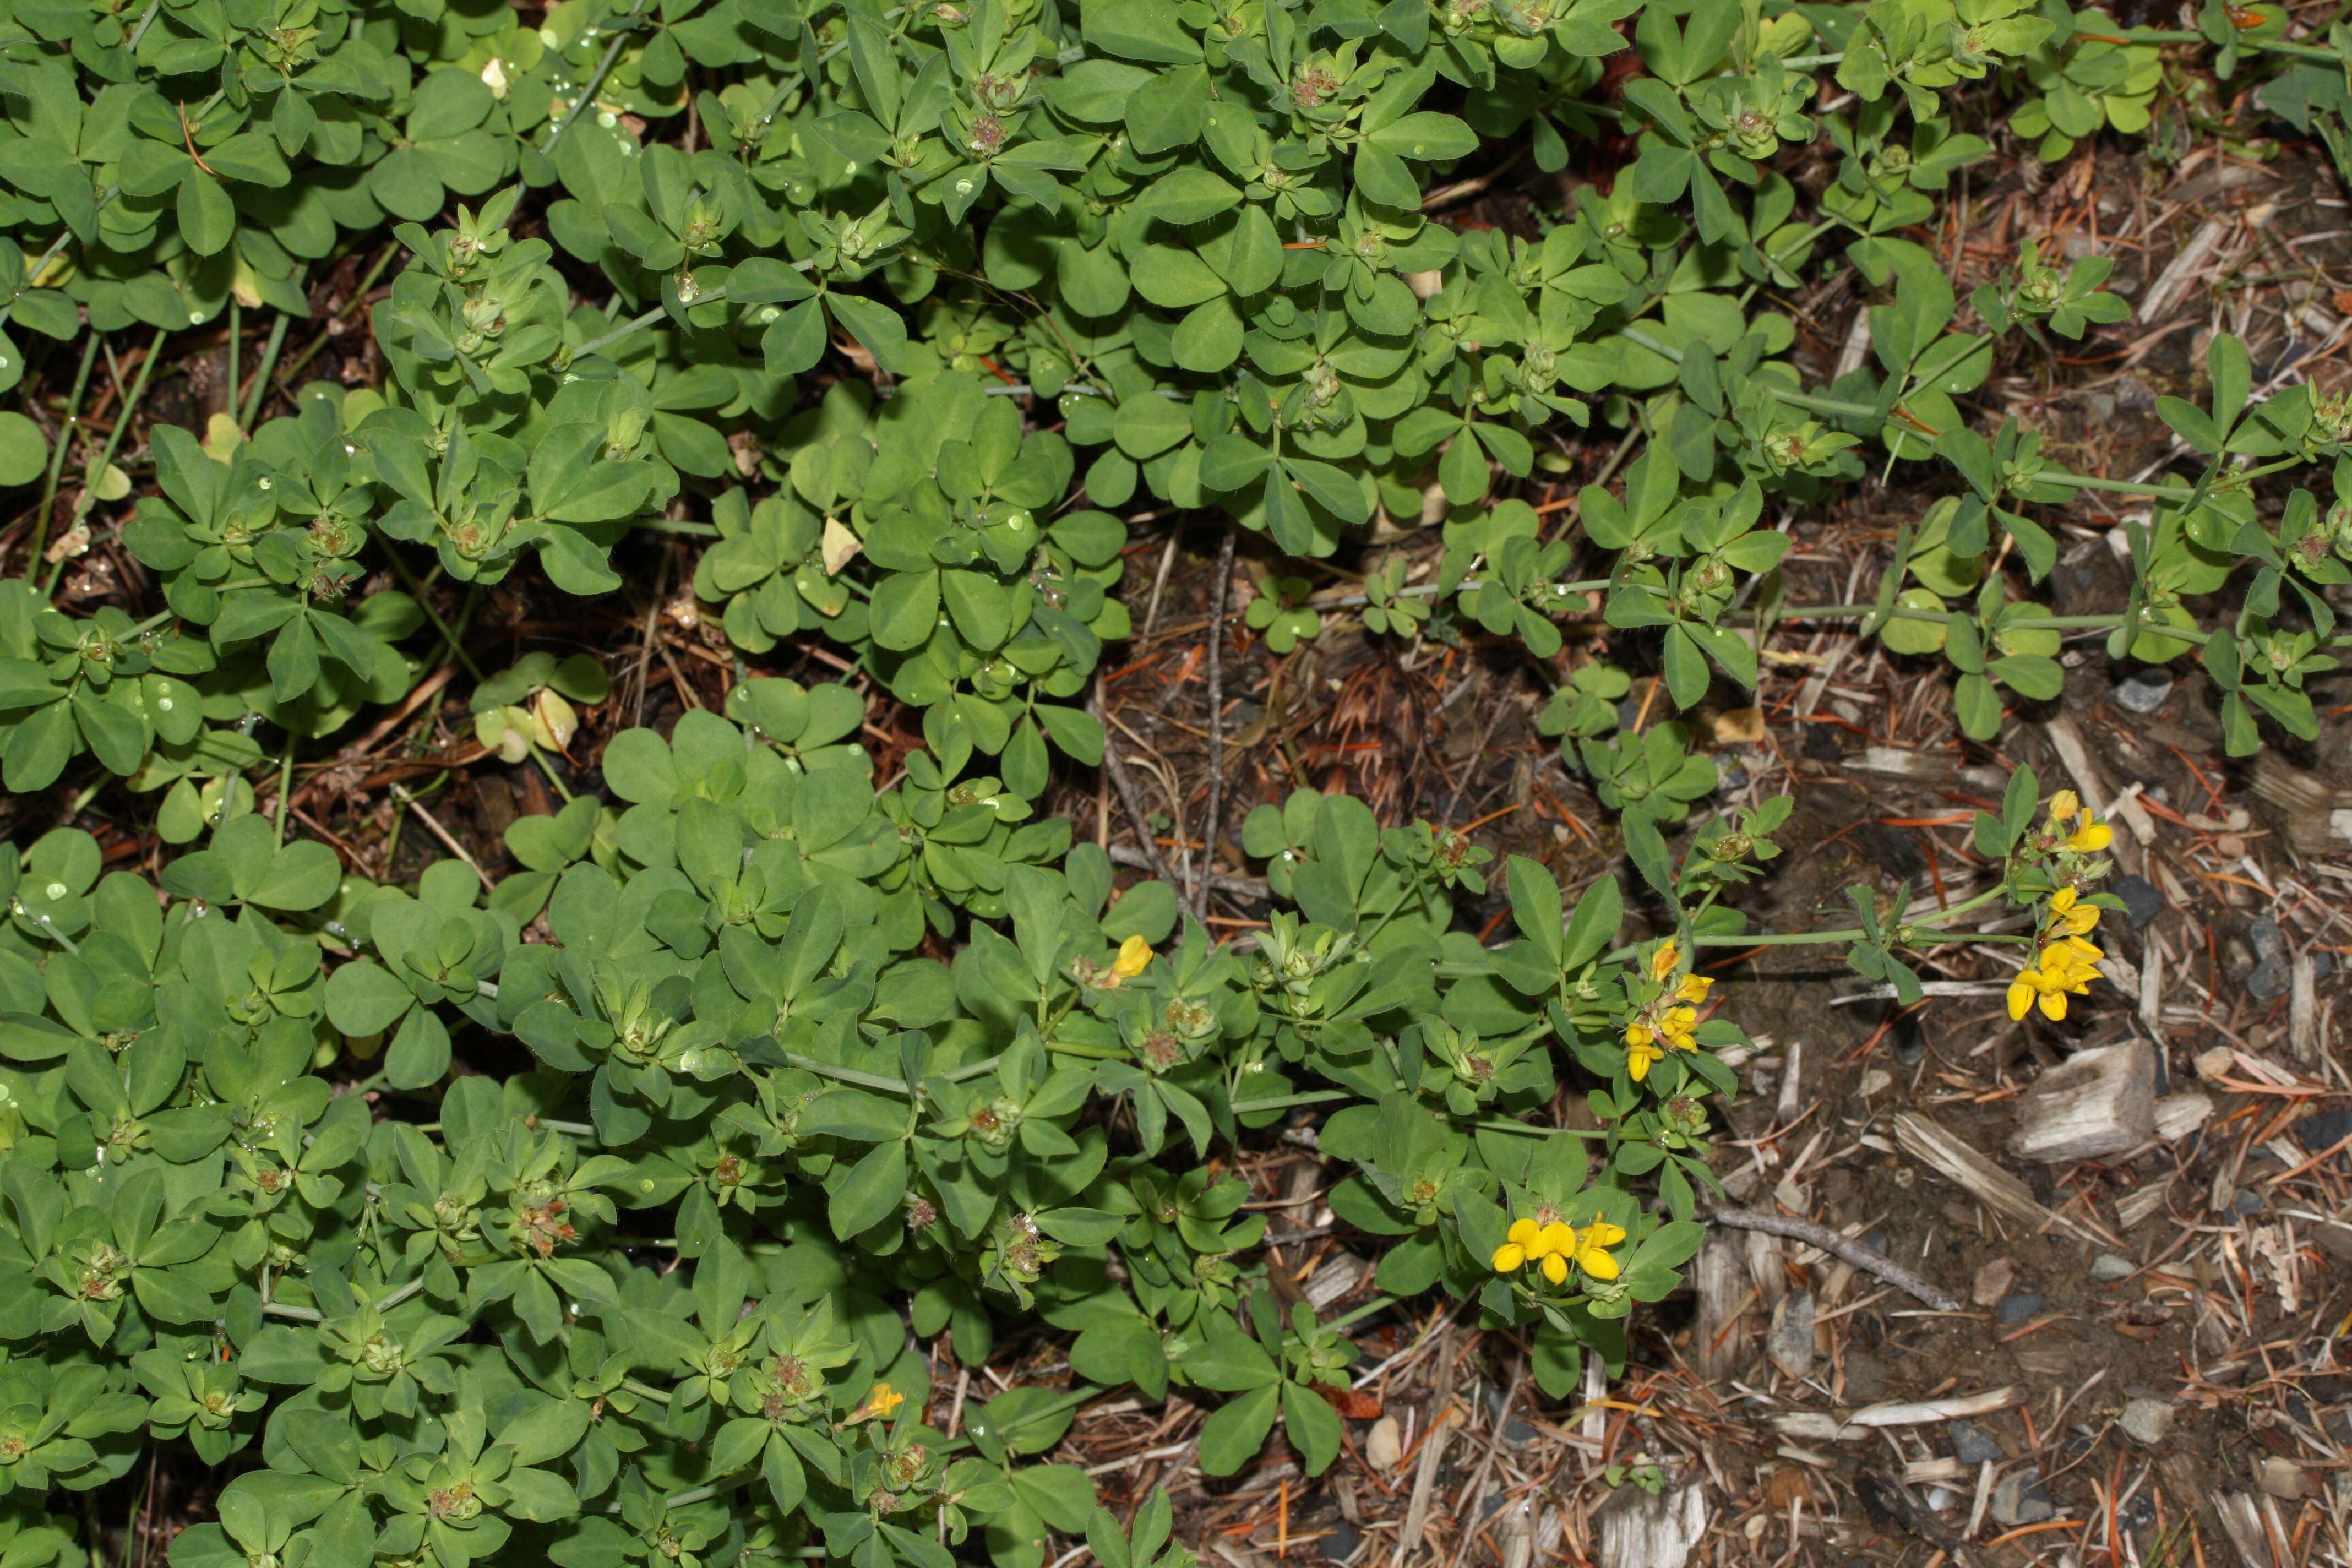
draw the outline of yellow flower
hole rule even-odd
[[[1620,1263],[1605,1249],[1624,1241],[1627,1234],[1623,1228],[1605,1221],[1597,1215],[1593,1224],[1577,1235],[1572,1256],[1578,1268],[1593,1278],[1605,1280],[1616,1279],[1621,1271]]]
[[[1539,1266],[1546,1278],[1557,1285],[1565,1278],[1566,1258],[1576,1247],[1576,1232],[1559,1221],[1540,1226],[1533,1218],[1522,1217],[1513,1222],[1507,1234],[1507,1243],[1496,1250],[1490,1261],[1496,1273],[1514,1273],[1532,1263]]]
[[[1635,1025],[1627,1030],[1628,1068],[1631,1077],[1635,1082],[1643,1081],[1653,1065],[1664,1058],[1664,1050],[1655,1044],[1650,1031]]]
[[[845,1420],[848,1425],[869,1419],[887,1419],[905,1402],[906,1396],[896,1392],[887,1382],[879,1382],[873,1385],[865,1400]]]
[[[2052,799],[2049,808],[2050,820],[2054,824],[2071,821],[2080,811],[2080,801],[2075,792],[2070,789],[2064,789],[2058,792]]]
[[[2099,976],[2091,961],[2099,951],[2077,938],[2070,938],[2043,950],[2037,965],[2021,972],[2008,987],[2006,1002],[2011,1020],[2021,1019],[2029,1009],[2037,1005],[2045,1016],[2054,1021],[2065,1017],[2068,994],[2088,994],[2088,982]]]
[[[1693,1035],[1697,1015],[1695,1007],[1683,1005],[1674,1007],[1665,1013],[1660,1021],[1659,1031],[1668,1045],[1682,1050],[1696,1050],[1696,1047]]]
[[[1678,950],[1676,941],[1669,939],[1654,952],[1651,961],[1652,979],[1662,982],[1675,968],[1678,959]]]
[[[2113,830],[2110,826],[2097,822],[2092,813],[2086,809],[2081,813],[2080,824],[2072,834],[2059,844],[2058,848],[2084,853],[2095,853],[2107,848],[2113,841]]]
[[[2051,900],[2051,912],[2053,918],[2053,929],[2074,937],[2084,936],[2097,925],[2103,912],[2097,906],[2080,903],[2077,889],[2069,885],[2057,890]]]
[[[1704,1002],[1714,983],[1713,978],[1692,973],[1684,976],[1674,994],[1676,1000],[1694,1003]]]
[[[1142,973],[1152,960],[1153,951],[1149,942],[1139,935],[1130,935],[1122,942],[1113,965],[1114,973],[1123,978],[1132,978]]]
[[[1538,1241],[1539,1229],[1532,1219],[1522,1217],[1510,1225],[1506,1244],[1496,1250],[1491,1260],[1495,1271],[1507,1274],[1516,1272],[1526,1265]]]

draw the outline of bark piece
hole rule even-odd
[[[2084,1049],[2046,1072],[2017,1103],[2017,1129],[2008,1146],[2011,1155],[2049,1163],[2063,1163],[2124,1152],[2147,1142],[2154,1134],[2158,1068],[2153,1050],[2144,1042],[2134,1040]]]

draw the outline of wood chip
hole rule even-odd
[[[2085,1240],[2099,1240],[2094,1232],[2039,1204],[2025,1184],[1950,1131],[1922,1113],[1903,1112],[1894,1118],[1898,1147],[1997,1212],[2039,1229],[2055,1226]]]
[[[2016,1104],[2017,1127],[2007,1147],[2014,1157],[2049,1163],[2068,1163],[2122,1152],[2144,1143],[2153,1135],[2158,1064],[2152,1048],[2143,1041],[2132,1040],[2082,1050],[2043,1074]]]
[[[1709,1514],[1701,1483],[1694,1481],[1654,1496],[1636,1487],[1622,1487],[1600,1513],[1601,1537],[1600,1568],[1684,1568],[1706,1531]]]

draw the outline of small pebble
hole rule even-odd
[[[2009,1472],[1996,1483],[1990,1503],[1991,1515],[2004,1527],[2013,1528],[2055,1518],[2057,1510],[2042,1483],[2040,1467],[2029,1464]]]
[[[2283,958],[2265,957],[2248,973],[2244,982],[2246,991],[2251,997],[2260,1001],[2269,1001],[2285,995],[2292,986],[2292,974],[2290,963]]]
[[[1358,1533],[1343,1518],[1332,1521],[1320,1544],[1322,1556],[1326,1562],[1336,1563],[1344,1563],[1355,1553],[1360,1543]]]
[[[1990,1462],[2000,1463],[2007,1457],[1999,1442],[1986,1429],[1972,1422],[1954,1419],[1947,1424],[1954,1458],[1961,1464],[1972,1468]]]
[[[1367,1464],[1375,1473],[1383,1473],[1394,1469],[1402,1459],[1402,1443],[1400,1425],[1394,1416],[1384,1415],[1373,1424],[1365,1440],[1364,1452]]]
[[[2258,1473],[2258,1483],[2263,1491],[2283,1500],[2297,1500],[2307,1495],[2307,1479],[2302,1467],[2292,1459],[2273,1456],[2263,1458]]]
[[[2240,1190],[2235,1194],[2232,1205],[2235,1213],[2242,1217],[2251,1217],[2261,1214],[2263,1210],[2263,1201],[2257,1194],[2249,1190]]]
[[[2008,1295],[2017,1271],[2014,1260],[2000,1257],[1983,1265],[1975,1273],[1971,1292],[1974,1304],[1982,1307],[1993,1307]]]
[[[2092,1262],[2090,1271],[2093,1279],[2104,1283],[2112,1283],[2129,1278],[2137,1271],[2137,1266],[2129,1260],[2113,1254],[2103,1254]]]
[[[2021,1292],[2007,1297],[2000,1300],[1996,1310],[1999,1322],[2005,1325],[2021,1324],[2032,1319],[2042,1308],[2042,1299],[2039,1294]]]
[[[1814,1322],[1815,1300],[1811,1290],[1798,1290],[1785,1295],[1773,1310],[1767,1347],[1771,1362],[1787,1375],[1799,1381],[1811,1374],[1815,1354]]]
[[[2288,954],[2285,941],[2275,913],[2265,913],[2255,921],[2248,931],[2248,939],[2258,959],[2286,961]]]
[[[2119,1425],[2131,1438],[2145,1447],[2155,1447],[2160,1445],[2168,1433],[2174,1419],[2174,1410],[2168,1403],[2156,1399],[2141,1397],[2128,1400],[2119,1418]]]
[[[2134,713],[2145,715],[2156,712],[2168,698],[2173,683],[2169,674],[2160,669],[2148,669],[2135,672],[2113,689],[2112,695],[2118,705]]]
[[[2335,1109],[2305,1118],[2294,1124],[2295,1136],[2307,1154],[2315,1155],[2334,1147],[2352,1133],[2352,1106],[2340,1106]],[[2352,1159],[2352,1151],[2339,1152],[2338,1159]]]
[[[2125,905],[2125,912],[2133,930],[2143,929],[2167,907],[2166,898],[2154,884],[2137,875],[2127,875],[2115,880],[2108,888]]]

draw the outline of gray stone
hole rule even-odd
[[[2136,714],[2152,714],[2164,705],[2172,689],[2173,681],[2168,674],[2159,669],[2147,669],[2135,672],[2113,689],[2112,695],[2118,705]]]
[[[2042,1300],[2040,1295],[2029,1292],[2018,1292],[2003,1299],[1996,1309],[1998,1321],[2004,1325],[2018,1325],[2029,1321],[2042,1309]]]
[[[1990,1511],[1997,1521],[2004,1527],[2013,1528],[2055,1518],[2057,1510],[2042,1482],[2039,1466],[2028,1464],[2006,1473],[1996,1483],[1990,1501]]]
[[[1778,1368],[1792,1379],[1802,1380],[1811,1373],[1816,1351],[1814,1328],[1815,1299],[1810,1290],[1789,1292],[1776,1306],[1771,1316],[1767,1343],[1768,1355]]]
[[[2316,1155],[2333,1147],[2352,1134],[2352,1106],[2340,1106],[2335,1109],[2305,1118],[2294,1124],[2295,1136],[2307,1154]],[[2352,1159],[2352,1151],[2342,1151],[2337,1157],[2339,1161]]]
[[[2286,994],[2292,986],[2292,966],[2284,958],[2267,957],[2261,960],[2247,974],[2244,983],[2248,994],[2258,1001],[2274,1000]]]
[[[2257,919],[2249,929],[2248,940],[2257,957],[2264,961],[2286,961],[2289,956],[2283,931],[2275,913],[2265,913]]]
[[[2155,1447],[2160,1445],[2168,1433],[2174,1419],[2174,1409],[2168,1403],[2157,1399],[2139,1397],[2129,1400],[2119,1417],[2119,1424],[2127,1436],[2144,1447]]]
[[[2263,1212],[2263,1205],[2260,1196],[2251,1190],[2241,1190],[2236,1193],[2232,1205],[2235,1213],[2242,1217],[2252,1217]]]
[[[1355,1529],[1343,1519],[1333,1521],[1321,1543],[1321,1553],[1325,1561],[1335,1563],[1344,1563],[1354,1555],[1361,1541]]]
[[[2118,897],[2125,906],[2126,918],[2134,930],[2143,929],[2168,907],[2166,898],[2156,886],[2144,878],[2135,875],[2127,875],[2115,880],[2107,889]]]
[[[1966,1420],[1953,1420],[1947,1423],[1954,1457],[1958,1462],[1972,1468],[1987,1462],[2000,1463],[2006,1457],[2005,1452],[1996,1438],[1982,1426]]]
[[[2090,1272],[2094,1279],[2105,1283],[2113,1283],[2128,1278],[2137,1271],[2137,1266],[2129,1260],[2112,1254],[2102,1254],[2091,1264]]]

